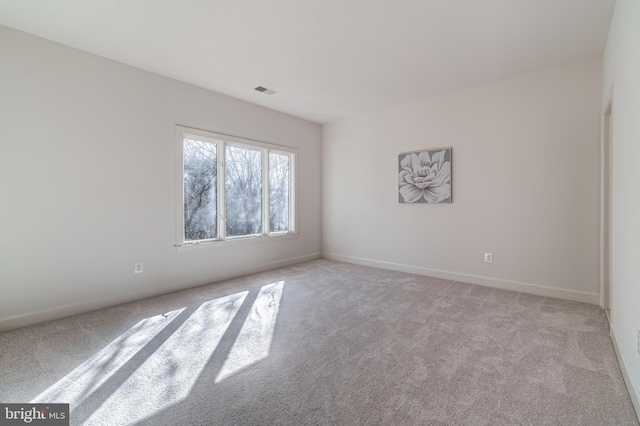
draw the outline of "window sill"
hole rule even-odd
[[[192,243],[174,246],[177,252],[187,251],[208,248],[218,248],[239,245],[253,244],[271,242],[298,238],[299,232],[291,232],[289,233],[285,233],[267,236],[257,236],[235,237],[228,238],[225,240],[212,240],[196,243]]]

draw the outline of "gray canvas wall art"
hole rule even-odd
[[[398,155],[398,175],[399,203],[452,203],[451,184],[451,148],[435,149],[404,153]]]

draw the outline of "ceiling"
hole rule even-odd
[[[616,0],[173,0],[0,0],[0,24],[204,88],[319,123],[326,123],[370,111],[407,103],[602,54]],[[278,91],[273,96],[253,90],[260,85]]]

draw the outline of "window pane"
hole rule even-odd
[[[289,192],[290,170],[290,159],[289,155],[270,153],[269,158],[269,184],[270,210],[269,214],[270,222],[270,232],[289,231],[289,210],[290,196]]]
[[[183,180],[184,190],[184,241],[191,241],[217,238],[217,145],[214,143],[185,138],[183,142],[184,164]]]
[[[226,223],[226,230],[227,236],[237,236],[257,234],[262,233],[262,151],[227,145],[226,150],[226,177],[225,181]]]

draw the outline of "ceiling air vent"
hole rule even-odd
[[[275,94],[276,92],[276,91],[260,86],[259,86],[254,89],[254,90],[270,95]]]

